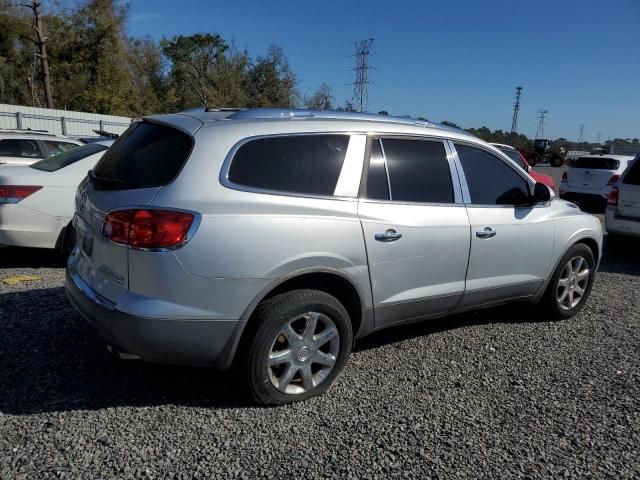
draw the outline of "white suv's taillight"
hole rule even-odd
[[[13,185],[0,185],[0,204],[14,204],[19,202],[25,198],[31,195],[42,188],[42,186],[35,186]]]
[[[168,210],[148,209],[129,209],[110,212],[105,219],[102,228],[102,233],[104,237],[116,243],[140,249],[153,249],[176,248],[182,246],[188,239],[188,233],[192,226],[195,218],[194,214],[188,212]]]
[[[614,186],[610,191],[608,195],[608,205],[613,206],[618,206],[619,188]]]
[[[613,175],[610,179],[607,184],[607,186],[612,186],[619,180],[620,176],[618,175]]]

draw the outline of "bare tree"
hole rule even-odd
[[[42,78],[43,88],[45,95],[46,103],[48,108],[54,108],[51,89],[50,72],[46,48],[47,39],[45,35],[42,19],[41,0],[32,0],[32,3],[21,3],[11,4],[10,6],[27,8],[31,10],[35,21],[29,25],[34,29],[36,35],[36,39],[31,39],[38,48],[38,55],[42,70]]]

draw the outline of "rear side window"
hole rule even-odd
[[[270,137],[252,140],[241,146],[234,155],[228,173],[228,180],[237,185],[261,190],[309,195],[333,196],[344,161],[350,137],[346,135],[325,135],[301,135]]]
[[[7,139],[3,140],[0,140],[0,156],[24,158],[42,158],[42,155],[35,140],[27,139]]]
[[[636,185],[640,185],[640,156],[634,160],[624,178],[623,184]]]
[[[96,188],[113,190],[118,189],[130,189],[163,186],[169,183],[177,176],[189,157],[193,143],[192,137],[171,127],[145,122],[140,122],[132,125],[108,150],[89,175]]]
[[[593,169],[616,170],[620,167],[620,162],[614,159],[603,157],[581,157],[573,162],[572,167],[576,168],[587,169]]]
[[[451,175],[443,143],[439,142],[408,139],[382,139],[382,145],[388,171],[390,187],[390,196],[392,201],[430,203],[453,203],[454,199]]]
[[[483,150],[463,145],[455,144],[468,186],[472,204],[487,205],[518,205],[523,203],[528,199],[529,191],[527,182],[512,168],[499,158]]]
[[[30,168],[50,172],[55,171],[70,165],[89,156],[99,152],[107,150],[107,146],[100,144],[88,144],[46,159],[42,160],[30,165]]]

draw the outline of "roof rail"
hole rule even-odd
[[[241,110],[228,116],[227,119],[288,119],[305,118],[347,120],[374,121],[415,125],[430,127],[440,127],[432,122],[419,120],[410,118],[367,113],[325,110],[295,109],[271,108],[255,108],[251,109]]]

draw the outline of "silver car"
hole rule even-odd
[[[355,340],[386,327],[519,300],[539,305],[549,318],[560,319],[576,315],[588,298],[602,250],[602,230],[599,220],[553,195],[545,185],[538,184],[499,150],[463,131],[434,124],[384,116],[331,112],[259,109],[220,115],[194,112],[148,117],[134,124],[114,144],[78,188],[74,221],[78,243],[68,262],[66,289],[72,303],[121,356],[155,362],[214,366],[222,370],[238,364],[246,376],[248,389],[255,400],[274,405],[304,399],[327,390],[344,366]]]

